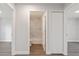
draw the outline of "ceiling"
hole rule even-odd
[[[53,6],[51,7],[57,6],[64,9],[70,4],[72,3],[15,3],[15,5],[34,5],[47,6]]]
[[[15,5],[35,5],[46,6],[60,6],[64,8],[64,7],[66,3],[15,3]],[[67,2],[67,4],[68,4],[68,3]]]
[[[55,3],[55,4],[54,3],[53,4],[49,4],[49,5],[64,5],[65,6],[65,8],[70,5],[70,7],[67,9],[67,13],[66,13],[67,15],[66,16],[70,18],[73,18],[73,19],[76,18],[76,19],[79,19],[79,13],[75,13],[75,11],[77,11],[78,10],[79,11],[79,3],[73,3],[72,5],[71,3],[67,3],[67,4],[59,4],[59,3]],[[41,17],[43,15],[43,12],[40,11],[31,11],[31,13],[30,13],[32,17]],[[48,5],[46,4],[46,5]],[[71,5],[70,4],[71,4]]]
[[[75,19],[73,18],[79,19],[79,13],[76,13],[74,12],[78,10],[79,12],[79,3],[75,3],[73,4],[68,8],[67,9],[67,13],[66,11],[67,17],[71,18]]]
[[[15,5],[43,5],[47,6],[45,5],[50,6],[65,6],[63,5],[67,3],[15,3]]]

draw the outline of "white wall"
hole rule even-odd
[[[74,19],[68,19],[68,17],[66,21],[65,22],[65,26],[66,24],[65,28],[66,26],[65,32],[66,30],[65,35],[67,38],[67,40],[76,40],[77,38],[77,21]]]
[[[30,38],[31,44],[42,44],[42,16],[34,16],[30,15]],[[39,14],[38,13],[38,15],[39,15]]]
[[[15,30],[16,34],[16,38],[15,45],[16,43],[15,48],[16,54],[21,54],[19,53],[23,54],[21,53],[25,54],[26,52],[28,55],[29,51],[27,50],[29,50],[28,46],[29,46],[28,38],[29,38],[28,34],[29,30],[28,27],[29,29],[28,25],[29,27],[28,14],[28,13],[25,7],[26,6],[16,6],[16,26]]]
[[[77,33],[77,40],[79,40],[79,17],[77,20],[76,18],[77,24],[77,31],[76,29]]]
[[[72,14],[75,12],[71,10],[73,9],[71,8],[72,6],[69,7],[64,10],[64,21],[65,27],[64,25],[65,29],[65,35],[67,38],[67,40],[76,40],[77,38],[77,33],[76,35],[77,31],[76,33],[77,27],[77,20],[74,19],[76,18],[73,18]],[[71,13],[71,11],[72,11],[72,12]]]
[[[54,5],[49,6],[51,5],[46,5],[45,7],[44,3],[42,6],[41,4],[37,5],[27,5],[23,4],[25,5],[21,4],[23,5],[19,4],[16,4],[16,46],[15,44],[16,48],[16,52],[20,54],[20,53],[23,54],[21,53],[25,54],[23,53],[28,54],[29,54],[29,50],[30,52],[29,47],[29,11],[33,11],[38,10],[43,11],[47,10],[48,11],[51,9],[52,10],[63,10],[63,6],[56,5],[58,6],[55,5],[53,6]],[[45,52],[49,53],[49,51],[52,47],[51,48],[52,44],[50,46],[51,39],[50,41],[50,37],[47,37],[47,45],[45,46],[47,46],[46,50],[48,50]],[[49,36],[49,32],[48,34],[49,31],[48,32],[49,29],[48,25],[47,26],[47,33]],[[49,14],[49,13],[48,13],[47,17],[51,16]],[[48,21],[47,22],[49,22],[49,20],[52,18],[48,18]],[[48,23],[46,24],[50,24]],[[51,35],[52,35],[52,34],[51,33]],[[51,52],[51,51],[50,50],[50,52]]]
[[[79,14],[76,14],[75,11],[78,10],[79,10],[79,6],[78,8],[79,4],[70,4],[69,6],[65,8],[64,13],[64,52],[66,56],[68,51],[67,48],[68,50],[67,46],[68,48],[67,43],[68,42],[79,42]]]
[[[7,5],[9,4],[0,4],[0,12],[1,10],[0,17],[0,41],[9,41],[7,42],[12,41],[12,20],[13,22],[12,17],[13,19],[12,15],[13,17],[12,12],[13,12],[12,9]]]

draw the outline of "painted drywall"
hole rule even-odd
[[[13,22],[12,17],[13,19],[12,14],[12,9],[7,5],[9,4],[4,3],[2,4],[0,4],[0,9],[1,13],[0,14],[0,41],[12,41],[12,20]]]
[[[79,17],[77,20],[76,18],[77,24],[77,31],[76,29],[77,33],[77,40],[79,40]]]
[[[65,25],[66,29],[64,30],[66,30],[65,35],[67,38],[67,40],[76,40],[77,38],[77,21],[71,18],[67,18],[66,22],[65,20],[66,24],[65,23],[66,27]]]
[[[41,17],[37,16],[30,15],[30,39],[32,44],[42,44],[42,35],[43,37],[42,32],[42,15]]]
[[[79,4],[70,4],[66,9],[65,7],[64,14],[64,52],[67,56],[68,52],[67,54],[68,51],[67,48],[68,50],[67,46],[68,48],[67,42],[70,42],[68,41],[73,42],[79,42],[79,35],[78,37],[79,33],[79,29],[78,31],[79,25],[79,16],[78,18],[79,14],[76,14],[75,11],[79,9],[78,5],[79,7]]]
[[[63,5],[56,5],[56,3],[53,7],[53,5],[49,5],[49,4],[46,5],[42,4],[44,5],[38,4],[40,5],[36,5],[32,4],[34,5],[20,4],[16,4],[16,42],[15,47],[16,45],[15,49],[16,47],[16,52],[20,54],[29,54],[29,50],[30,52],[29,47],[30,43],[29,42],[29,27],[30,29],[29,24],[29,11],[36,11],[34,10],[41,11],[46,11],[47,9],[48,13],[47,11],[48,16],[47,14],[47,19],[48,19],[47,24],[49,24],[49,20],[51,23],[51,18],[48,18],[50,16],[49,11],[52,10],[50,11],[55,10],[63,10]],[[46,48],[47,46],[46,51],[47,52],[45,53],[50,54],[51,51],[50,51],[52,47],[51,48],[52,44],[52,42],[50,45],[50,41],[51,42],[53,41],[49,39],[52,39],[49,37],[53,35],[51,34],[50,36],[49,32],[50,26],[47,25],[47,29],[46,27],[47,31],[47,35],[48,33],[47,38],[47,43]],[[48,37],[48,35],[49,35],[49,36]]]
[[[16,23],[15,32],[15,36],[16,34],[15,39],[16,37],[15,44],[15,48],[16,54],[20,54],[25,53],[23,54],[27,53],[28,55],[29,51],[29,47],[28,49],[29,44],[28,39],[29,41],[28,37],[29,39],[29,34],[28,36],[29,30],[29,26],[28,28],[29,24],[28,17],[28,13],[25,7],[23,6],[16,6],[16,21],[15,25]]]

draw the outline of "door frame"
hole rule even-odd
[[[43,14],[42,24],[43,22],[42,27],[42,35],[43,35],[42,39],[45,40],[45,49],[43,48],[45,52],[46,55],[46,48],[47,44],[46,46],[47,42],[46,39],[47,41],[47,35],[46,37],[47,33],[46,30],[47,32],[47,12],[46,10]],[[43,26],[44,26],[44,27],[43,28]]]
[[[12,39],[11,44],[11,55],[15,55],[16,54],[15,51],[15,15],[16,11],[13,5],[11,4],[13,3],[7,3],[7,5],[11,8],[13,12],[12,11],[13,15],[12,13],[13,17],[12,22],[12,35],[11,33],[12,38],[11,41]]]
[[[43,11],[43,10],[30,10],[28,11],[28,28],[29,30],[28,30],[28,42],[29,42],[29,47],[28,48],[29,49],[29,54],[30,54],[30,45],[32,45],[30,44],[30,13],[31,11],[42,11],[44,13],[48,11]],[[45,53],[46,53],[46,50],[47,48],[46,47],[47,47],[47,35],[46,34],[48,33],[46,32],[46,34],[45,34],[46,36],[45,35],[46,39],[45,39],[45,48],[46,48],[45,50]],[[47,29],[47,17],[46,17],[46,21],[44,23],[46,23],[45,26],[46,26],[46,28],[45,29]]]

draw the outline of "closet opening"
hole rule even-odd
[[[46,23],[45,22],[46,18],[45,13],[41,11],[30,11],[30,55],[45,55],[46,53],[46,37],[45,39],[46,35],[46,25],[45,27]]]

